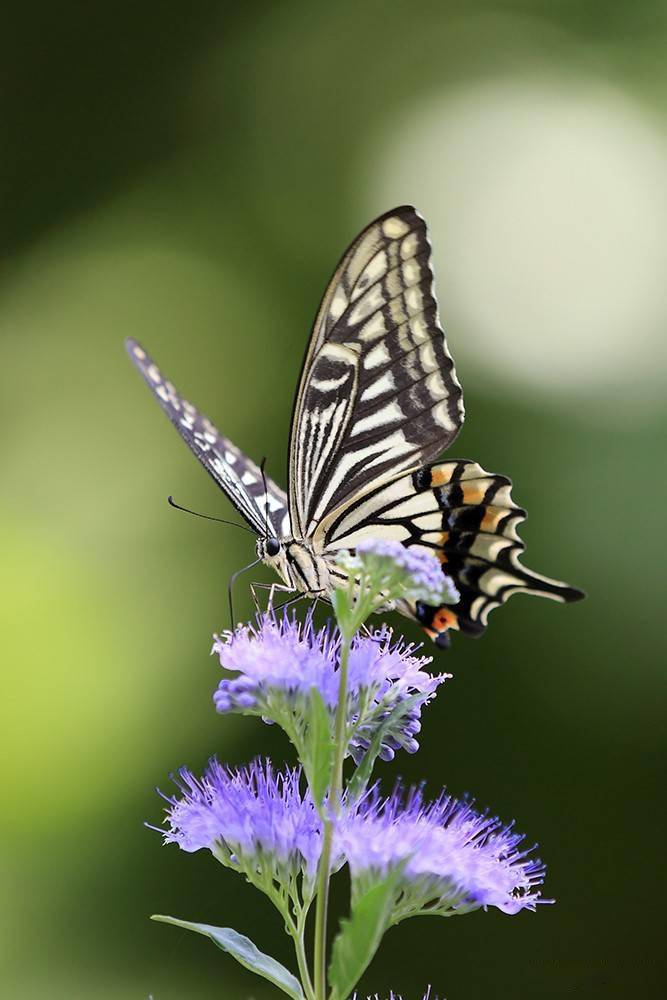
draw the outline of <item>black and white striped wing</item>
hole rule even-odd
[[[247,457],[186,399],[179,394],[171,382],[163,377],[155,363],[135,340],[128,338],[126,344],[128,353],[166,414],[188,446],[239,512],[258,534],[264,535],[266,531],[273,537],[282,538],[290,535],[287,494],[266,476],[266,494],[260,467]]]
[[[290,445],[290,514],[294,535],[310,538],[324,518],[354,496],[360,496],[374,484],[399,471],[418,467],[439,455],[455,437],[464,419],[462,393],[439,321],[432,285],[431,252],[425,223],[413,207],[405,206],[387,213],[370,224],[349,247],[338,266],[321,302],[304,362],[293,415]]]
[[[381,538],[397,540],[408,546],[420,546],[435,553],[443,565],[443,571],[453,579],[461,595],[459,602],[453,606],[401,605],[399,610],[421,623],[428,635],[442,645],[447,645],[450,628],[476,637],[485,630],[489,613],[517,593],[529,593],[563,602],[574,601],[584,596],[582,592],[566,584],[535,573],[522,566],[519,557],[525,546],[517,534],[517,527],[527,514],[511,499],[511,483],[508,478],[486,472],[477,463],[469,461],[449,461],[426,466],[378,485],[335,517],[327,532],[325,552],[332,562],[340,549],[354,549],[362,539]]]

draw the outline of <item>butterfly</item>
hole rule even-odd
[[[373,220],[344,252],[320,303],[306,351],[293,410],[290,433],[288,491],[283,490],[175,389],[136,340],[127,339],[127,351],[175,428],[257,536],[257,557],[276,571],[286,590],[326,599],[343,575],[335,560],[342,549],[352,551],[362,539],[384,538],[433,551],[461,594],[457,605],[437,607],[404,601],[397,609],[420,624],[437,645],[447,647],[451,630],[475,637],[485,630],[489,613],[517,593],[530,593],[568,603],[584,596],[580,590],[530,571],[519,563],[523,546],[516,529],[527,514],[511,499],[511,480],[485,471],[473,460],[437,460],[458,434],[464,419],[463,395],[440,322],[433,287],[431,249],[425,222],[412,206],[401,206]]]

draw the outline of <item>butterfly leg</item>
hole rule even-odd
[[[267,609],[273,609],[273,605],[274,595],[277,593],[294,593],[294,589],[282,584],[275,583],[271,585],[269,595]]]
[[[272,610],[274,594],[278,592],[289,593],[293,593],[293,589],[283,584],[275,583],[269,584],[256,582],[250,584],[250,590],[255,608],[258,615],[262,613],[257,592],[257,590],[269,591],[269,595],[265,611]]]
[[[304,599],[305,599],[306,595],[300,592],[297,596],[290,598],[273,608],[274,613],[285,609],[295,604]]]

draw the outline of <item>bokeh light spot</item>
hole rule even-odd
[[[667,312],[664,275],[667,268],[667,144],[648,114],[621,92],[600,84],[569,78],[568,83],[495,80],[415,105],[384,137],[380,154],[375,147],[372,161],[386,164],[383,177],[373,179],[373,206],[413,200],[429,222],[436,247],[435,267],[442,312],[457,360],[564,400],[594,398],[597,392],[618,389],[645,402],[660,398]],[[612,407],[620,420],[628,417],[617,398]]]

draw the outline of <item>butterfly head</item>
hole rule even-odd
[[[263,561],[270,565],[275,565],[275,561],[279,561],[283,550],[283,546],[279,539],[275,537],[268,536],[258,538],[256,544],[256,549],[258,557]]]
[[[274,536],[267,535],[258,538],[256,544],[257,557],[275,572],[289,588],[294,586],[289,566],[288,545]]]

